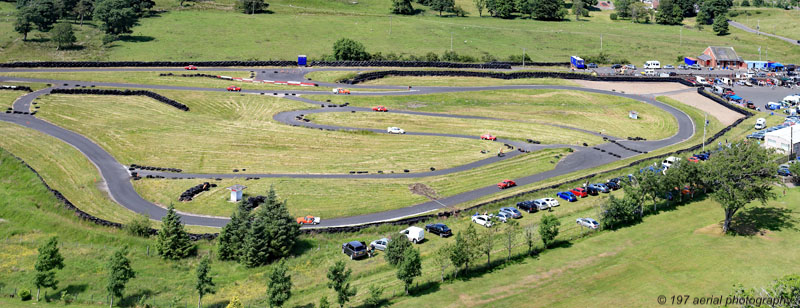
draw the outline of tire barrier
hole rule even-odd
[[[182,169],[174,168],[155,167],[151,166],[147,166],[135,164],[131,164],[128,169],[128,170],[132,171],[138,169],[142,170],[155,171],[163,171],[179,173],[182,172]]]
[[[495,62],[491,62],[489,63],[495,64],[499,64],[513,66],[523,66],[521,65],[538,66],[546,67],[563,66],[568,67],[572,64],[569,62],[529,62],[527,61],[523,63],[524,62],[513,62],[501,61],[497,61]]]
[[[160,73],[159,76],[162,77],[170,76],[185,77],[202,77],[215,79],[237,81],[241,82],[262,83],[283,85],[306,86],[313,86],[315,87],[319,85],[315,83],[300,82],[294,81],[283,81],[261,80],[253,79],[255,74],[251,73],[251,78],[245,78],[225,76],[218,75],[200,74],[182,74],[164,73]],[[290,95],[287,92],[286,95]]]
[[[33,91],[30,87],[26,86],[5,85],[4,85],[0,85],[0,90],[16,90],[29,92],[33,92]]]
[[[58,68],[93,67],[176,67],[193,65],[197,66],[214,67],[260,66],[297,66],[297,61],[120,61],[108,62],[86,61],[73,62],[59,61],[49,61],[45,62],[18,62],[0,63],[0,67],[14,68],[12,67],[27,68],[43,67]]]
[[[627,140],[632,141],[645,141],[648,139],[641,137],[637,136],[635,137],[627,137]]]
[[[257,195],[259,196],[252,197],[248,197],[247,199],[243,201],[243,205],[246,210],[251,211],[257,207],[267,201],[267,197],[262,195]]]
[[[649,153],[646,151],[642,151],[634,149],[631,148],[619,143],[615,140],[610,140],[608,141],[628,151],[634,152],[637,153],[642,154]],[[627,140],[632,140],[630,139],[629,139]]]
[[[102,89],[66,89],[56,88],[49,93],[54,94],[65,94],[88,95],[110,95],[133,96],[145,96],[174,107],[180,110],[189,111],[189,107],[183,104],[153,92],[144,90],[132,90]]]
[[[213,187],[217,187],[217,184],[211,184],[207,182],[199,184],[188,189],[182,193],[178,199],[178,201],[192,201],[194,197],[204,191],[208,191]]]
[[[71,211],[80,219],[85,220],[98,225],[108,227],[119,229],[123,229],[125,225],[96,217],[81,210],[77,207],[62,194],[58,190],[52,189],[37,171],[20,158],[10,153],[8,153],[22,163],[26,167],[35,174],[48,191],[50,191],[58,201],[62,203],[65,209]],[[213,240],[220,234],[216,233],[201,233],[203,234],[188,233],[189,237],[192,241],[203,240]],[[157,229],[151,228],[149,233],[152,235],[156,235],[159,231]]]
[[[510,73],[490,72],[468,71],[416,71],[388,70],[384,71],[369,72],[360,74],[351,79],[341,81],[347,84],[356,84],[389,76],[404,76],[421,77],[425,76],[440,77],[473,77],[502,79],[506,80],[528,78],[549,78],[578,80],[601,81],[628,82],[626,81],[641,82],[677,82],[690,87],[697,86],[684,79],[675,77],[635,77],[617,76],[599,77],[586,74],[553,72],[520,72]]]
[[[413,61],[312,61],[310,66],[346,67],[424,67],[447,68],[464,68],[487,69],[510,69],[511,65],[503,63],[492,62],[490,63],[463,63],[443,62]]]

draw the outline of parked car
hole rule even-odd
[[[517,185],[516,184],[513,180],[506,179],[497,184],[498,188],[503,189],[509,188]]]
[[[608,187],[611,190],[617,190],[621,188],[621,186],[616,182],[608,181],[610,182],[605,183],[604,185]]]
[[[377,107],[373,107],[372,110],[378,112],[388,112],[388,109],[386,107],[382,106],[375,106]]]
[[[421,228],[413,226],[411,226],[399,232],[401,234],[405,235],[408,239],[410,241],[415,244],[420,242],[424,240],[424,230]]]
[[[571,190],[569,191],[572,193],[576,196],[583,198],[588,196],[586,189],[579,187],[578,187]]]
[[[510,214],[509,214],[505,212],[500,212],[495,215],[494,214],[494,218],[501,222],[506,223],[508,220],[513,219]]]
[[[495,141],[497,137],[490,134],[484,134],[480,136],[481,141],[482,140],[488,140]]]
[[[335,88],[331,91],[335,94],[350,94],[350,90],[342,88]]]
[[[548,202],[546,202],[542,199],[538,199],[533,201],[533,204],[537,211],[540,210],[549,210],[550,208],[550,206]]]
[[[778,171],[778,175],[783,176],[790,176],[792,175],[789,169],[785,168],[779,168]]]
[[[522,213],[518,210],[516,208],[510,207],[503,207],[498,211],[508,213],[512,218],[517,219],[522,218]]]
[[[306,216],[304,217],[299,217],[295,220],[300,224],[319,224],[321,219],[319,218],[321,217],[310,216]]]
[[[696,70],[702,70],[702,67],[700,65],[696,64],[693,64],[689,66],[689,69]]]
[[[489,227],[491,227],[493,223],[492,224],[491,218],[487,215],[473,215],[471,219],[472,221],[473,222],[488,228]]]
[[[596,184],[591,184],[586,187],[590,190],[594,190],[601,193],[606,193],[610,192],[608,188],[608,187],[603,184],[599,183],[594,183]]]
[[[526,212],[530,213],[538,211],[539,209],[536,204],[534,200],[529,200],[525,201],[522,201],[517,203],[517,208],[520,210],[526,211]]]
[[[573,202],[577,201],[577,197],[575,195],[568,191],[561,191],[563,192],[558,192],[557,195],[560,198],[565,200],[569,202]]]
[[[241,88],[236,86],[230,86],[225,89],[228,91],[233,91],[240,92],[241,90]]]
[[[196,66],[192,65],[187,65],[189,66],[185,66],[184,69],[187,70],[197,70],[198,68]]]
[[[588,63],[587,66],[587,68],[598,68],[598,65],[595,63]]]
[[[595,196],[599,195],[601,192],[598,187],[597,187],[593,185],[587,185],[585,189],[586,189],[588,195]]]
[[[378,240],[376,240],[371,242],[370,245],[373,249],[375,249],[383,251],[387,248],[387,246],[390,241],[390,240],[386,238],[382,238]]]
[[[553,198],[542,198],[537,200],[540,200],[550,207],[558,207],[560,204],[558,200]]]
[[[351,260],[359,258],[367,255],[367,248],[365,242],[355,241],[351,241],[342,245],[342,252],[350,257]]]
[[[425,226],[425,230],[430,233],[438,235],[441,237],[448,237],[452,235],[452,231],[449,227],[442,223],[437,223],[433,224],[429,224]]]
[[[613,69],[618,69],[622,68],[622,65],[620,64],[612,64],[611,67]]]
[[[668,169],[669,168],[676,162],[680,160],[681,159],[673,156],[671,156],[666,158],[662,161],[662,166]]]
[[[599,223],[595,220],[591,218],[578,218],[576,221],[578,225],[589,228],[593,229],[597,229],[599,227]]]
[[[700,159],[698,157],[694,156],[691,157],[686,160],[689,162],[696,163],[700,162]]]
[[[636,70],[636,66],[632,64],[627,64],[624,66],[626,69],[635,70]]]
[[[388,133],[393,134],[405,134],[405,132],[404,130],[397,127],[388,127],[387,130]]]
[[[688,69],[688,66],[684,64],[682,64],[678,66],[678,69]]]
[[[663,68],[666,69],[672,69],[676,68],[672,65],[667,64],[666,66],[665,64]]]

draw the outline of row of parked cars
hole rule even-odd
[[[353,241],[342,244],[342,252],[352,259],[356,259],[364,257],[371,257],[375,250],[385,251],[392,239],[387,238],[382,238],[372,241],[368,245],[362,241]],[[416,226],[411,226],[399,232],[401,236],[415,244],[419,244],[425,240],[425,233],[428,232],[443,237],[448,237],[453,235],[452,230],[446,225],[442,223],[427,224],[424,229]]]

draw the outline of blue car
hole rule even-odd
[[[574,202],[578,200],[576,196],[572,193],[568,191],[564,191],[562,192],[558,192],[557,195],[560,198],[566,200],[570,202]]]
[[[778,175],[783,176],[790,176],[792,175],[789,169],[784,168],[780,168],[778,171]]]
[[[610,192],[609,188],[605,185],[600,183],[594,183],[596,184],[591,184],[587,187],[590,189],[593,189],[597,191],[602,193],[606,193]]]

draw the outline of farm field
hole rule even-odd
[[[512,120],[564,125],[599,132],[618,137],[639,136],[652,140],[669,137],[677,131],[677,124],[674,118],[659,108],[630,99],[608,95],[565,90],[540,89],[542,90],[505,90],[401,96],[363,97],[325,97],[310,95],[303,96],[315,100],[330,99],[334,103],[348,102],[352,105],[368,107],[379,105],[385,106],[390,110],[394,109],[492,117]],[[639,120],[628,120],[628,113],[631,109],[638,111],[640,116]]]
[[[346,173],[352,170],[410,170],[416,172],[433,168],[442,169],[477,160],[485,157],[480,151],[486,149],[496,152],[502,145],[489,146],[478,140],[465,140],[420,136],[409,138],[380,134],[356,132],[322,131],[290,126],[271,120],[274,114],[282,111],[313,108],[310,104],[271,97],[225,93],[204,93],[181,91],[157,91],[159,93],[189,106],[191,111],[183,112],[153,100],[140,97],[119,97],[50,95],[41,99],[39,116],[58,125],[85,135],[105,148],[122,163],[179,168],[187,172],[214,173],[231,173],[234,168],[251,173]]]
[[[785,37],[792,39],[800,40],[796,30],[800,27],[800,11],[794,10],[787,10],[775,8],[752,8],[738,7],[731,16],[731,19],[747,26],[753,29],[760,27],[760,31]],[[777,55],[763,60],[785,61]],[[769,53],[772,54],[771,47]]]
[[[520,282],[531,282],[544,293],[534,301],[523,301],[525,307],[568,307],[588,304],[606,306],[625,305],[648,306],[660,292],[690,293],[694,296],[728,295],[733,284],[740,283],[747,287],[761,286],[776,278],[799,269],[787,256],[800,253],[793,243],[800,235],[795,227],[800,197],[798,189],[789,189],[787,194],[763,207],[752,205],[742,216],[742,220],[763,231],[763,235],[718,236],[718,225],[723,213],[717,204],[700,196],[693,202],[666,210],[658,215],[645,217],[643,223],[615,231],[604,231],[580,239],[582,231],[574,226],[575,217],[593,217],[602,198],[592,197],[556,208],[554,213],[562,223],[561,244],[534,257],[515,257],[510,263],[499,265],[507,254],[502,243],[504,228],[498,230],[492,257],[497,267],[474,271],[468,275],[439,284],[439,271],[431,261],[437,249],[454,240],[432,237],[419,246],[423,259],[423,276],[419,278],[420,287],[412,289],[414,296],[401,296],[402,286],[380,254],[376,258],[346,262],[353,270],[354,286],[359,290],[351,304],[359,306],[366,298],[368,285],[382,286],[390,304],[399,307],[454,303],[461,305],[490,306],[499,303],[519,303],[530,294],[517,287]],[[45,307],[64,305],[54,295],[66,290],[78,300],[71,307],[98,307],[105,303],[103,263],[112,248],[129,245],[131,264],[138,276],[129,283],[122,305],[129,305],[141,301],[160,307],[172,302],[189,305],[197,301],[193,291],[193,270],[200,258],[191,258],[179,261],[163,261],[155,255],[147,256],[146,249],[154,240],[131,237],[120,232],[79,222],[61,208],[32,174],[4,152],[0,156],[0,175],[10,181],[0,181],[1,202],[13,202],[16,206],[1,206],[0,212],[5,221],[0,224],[0,230],[9,236],[0,242],[6,254],[0,254],[0,305],[11,307],[24,307],[18,299],[6,296],[14,288],[30,288],[29,277],[35,258],[35,247],[51,236],[58,235],[67,266],[56,277],[72,277],[67,281],[63,280],[56,291],[48,290],[50,303],[44,301],[38,304]],[[287,259],[294,286],[289,306],[315,304],[321,295],[334,295],[324,286],[325,278],[318,274],[335,261],[345,259],[337,247],[342,242],[355,239],[367,241],[397,232],[398,227],[387,226],[365,230],[358,233],[321,234],[303,237],[295,252],[298,257]],[[234,295],[238,295],[246,305],[265,305],[265,274],[270,267],[247,269],[233,262],[214,261],[211,272],[218,289],[217,294],[207,296],[204,303],[224,305]],[[457,232],[469,225],[467,216],[443,221]],[[541,213],[527,215],[519,221],[523,227],[538,224]],[[213,243],[200,242],[200,255],[213,251]],[[522,255],[526,248],[520,243],[511,251],[516,255]],[[486,259],[478,258],[475,263],[481,268]],[[577,292],[593,296],[564,296]],[[675,259],[674,251],[681,251],[681,259]],[[450,277],[454,270],[450,268],[445,271]]]
[[[158,179],[145,179],[134,182],[134,186],[144,198],[161,205],[173,203],[178,210],[185,212],[221,216],[229,216],[236,210],[236,204],[228,201],[230,194],[225,188],[237,183],[248,186],[246,192],[250,195],[265,195],[271,186],[282,193],[282,196],[292,201],[288,206],[290,213],[296,216],[313,215],[328,218],[359,215],[400,208],[430,200],[411,191],[412,185],[422,184],[433,190],[435,197],[444,197],[495,184],[503,179],[519,177],[551,170],[568,153],[566,149],[546,149],[510,159],[487,166],[441,176],[406,179],[309,179],[275,178],[242,181],[242,179],[224,179],[220,181],[209,181],[219,186],[201,194],[189,202],[176,202],[182,191],[209,179],[176,180]]]

